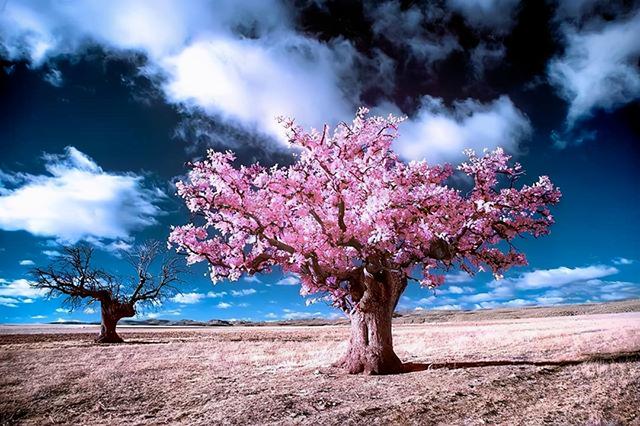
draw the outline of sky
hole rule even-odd
[[[271,0],[3,1],[0,7],[0,323],[100,320],[95,304],[70,312],[60,298],[49,298],[30,287],[29,269],[54,261],[63,245],[82,243],[96,247],[96,262],[123,277],[129,272],[119,253],[146,239],[166,240],[171,225],[185,224],[190,218],[173,185],[187,173],[185,163],[202,157],[208,148],[235,151],[240,163],[287,164],[293,161],[275,117],[294,117],[304,126],[317,128],[351,119],[360,105],[375,113],[407,116],[393,147],[405,161],[460,162],[463,150],[502,147],[526,168],[525,184],[545,173],[563,191],[563,199],[553,211],[556,221],[549,236],[520,240],[515,245],[528,255],[529,266],[512,269],[501,281],[482,273],[472,277],[450,270],[446,284],[434,292],[411,284],[399,303],[399,310],[474,309],[612,301],[640,297],[640,42],[640,4],[628,1],[561,0],[533,1],[502,0],[388,1],[370,2],[303,0],[286,2]],[[177,295],[158,307],[139,313],[139,318],[272,320],[340,316],[340,312],[320,302],[306,306],[295,277],[278,273],[242,278],[239,282],[211,285],[204,265],[194,265]]]

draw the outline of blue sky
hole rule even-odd
[[[278,1],[201,1],[84,2],[72,5],[62,1],[6,2],[0,14],[0,322],[48,322],[60,319],[99,320],[94,306],[68,313],[59,299],[48,300],[29,286],[29,268],[53,261],[62,244],[85,242],[96,246],[100,264],[118,273],[127,273],[117,251],[148,238],[166,239],[171,224],[184,224],[190,217],[174,193],[173,182],[186,172],[184,163],[200,157],[207,148],[235,150],[241,163],[285,164],[292,160],[273,117],[290,114],[308,127],[348,120],[359,105],[367,105],[376,113],[396,113],[408,116],[395,147],[405,160],[460,161],[462,149],[502,146],[526,167],[526,182],[547,173],[564,192],[550,236],[516,242],[528,256],[530,266],[511,270],[501,282],[484,273],[472,278],[450,270],[446,284],[434,293],[411,284],[400,303],[400,309],[471,309],[609,301],[640,297],[640,170],[640,136],[639,7],[622,2],[571,1],[527,2],[508,0],[487,3],[449,1],[407,4],[397,1],[370,3],[300,2],[297,7]],[[181,295],[140,316],[165,318],[266,320],[340,315],[322,302],[307,306],[299,295],[296,277],[275,273],[212,286],[202,264],[193,267]]]

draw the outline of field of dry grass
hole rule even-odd
[[[350,376],[329,366],[345,350],[348,330],[345,326],[291,327],[145,328],[124,326],[120,331],[128,344],[99,346],[92,344],[96,326],[0,326],[0,420],[2,424],[302,424],[556,424],[640,424],[640,312],[538,318],[502,319],[483,318],[478,320],[395,325],[394,336],[397,353],[404,361],[414,363],[413,372],[392,376]]]

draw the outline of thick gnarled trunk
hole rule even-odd
[[[393,350],[392,329],[392,317],[400,296],[406,287],[406,279],[391,273],[386,272],[375,274],[365,273],[360,283],[352,291],[355,300],[359,300],[358,306],[351,315],[351,333],[348,350],[344,356],[336,365],[345,369],[352,374],[364,373],[369,374],[392,374],[402,372],[402,363]]]
[[[118,322],[121,318],[135,316],[135,309],[130,305],[125,303],[105,301],[101,301],[101,326],[100,333],[95,340],[96,343],[122,343],[125,341],[116,333],[116,327]]]

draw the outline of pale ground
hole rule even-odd
[[[120,332],[129,344],[98,346],[91,342],[97,326],[0,326],[0,423],[5,424],[319,424],[506,424],[591,424],[595,425],[640,424],[640,312],[515,319],[491,319],[394,326],[395,351],[406,362],[420,363],[414,372],[391,376],[350,376],[329,366],[346,350],[347,326],[285,327],[156,328],[120,327]]]

